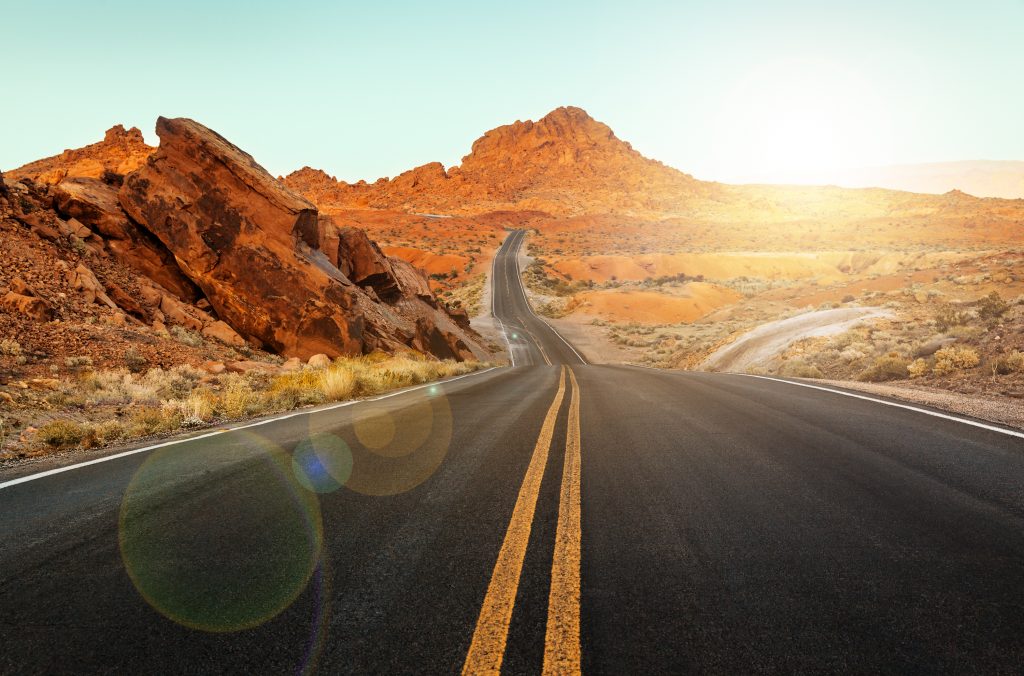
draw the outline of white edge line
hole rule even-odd
[[[876,403],[917,412],[936,417],[1024,439],[1024,433],[988,424],[911,405],[889,401],[868,396],[831,388],[761,375],[738,373],[732,373],[728,375],[736,375],[784,383],[791,385],[829,392]]]
[[[516,253],[516,257],[517,279],[521,288],[522,288],[527,307],[532,315],[544,324],[571,350],[584,365],[590,364],[558,331],[555,327],[534,312],[531,305],[522,282],[521,270],[519,263],[519,246],[517,246]],[[526,230],[522,230],[523,234],[522,240],[525,240],[525,236]]]
[[[433,386],[449,383],[465,378],[485,374],[500,367],[491,367],[484,370],[458,376],[445,380],[432,382],[367,399],[351,400],[330,405],[320,408],[294,411],[262,420],[233,427],[219,429],[196,436],[168,441],[144,447],[110,455],[21,477],[0,483],[0,490],[23,483],[72,470],[174,445],[193,442],[226,433],[238,431],[288,419],[295,417],[330,411],[357,404],[382,400]]]

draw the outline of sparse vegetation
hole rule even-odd
[[[22,348],[18,341],[11,339],[0,340],[0,355],[7,356],[19,356],[22,352]]]
[[[944,375],[959,371],[977,367],[980,363],[979,353],[974,348],[963,346],[950,346],[936,351],[933,372],[937,375]]]
[[[192,347],[201,347],[204,343],[202,336],[198,333],[180,326],[175,325],[170,328],[170,333],[172,337],[182,344]]]
[[[864,382],[882,382],[891,380],[906,379],[909,375],[909,365],[906,359],[894,353],[883,356],[875,359],[873,364],[859,374],[857,379]]]
[[[272,373],[256,370],[243,374],[229,373],[213,378],[192,367],[180,366],[170,370],[152,369],[144,373],[133,373],[128,369],[84,371],[75,378],[62,382],[60,388],[49,395],[54,407],[64,407],[64,416],[50,420],[38,428],[33,438],[38,448],[61,449],[76,447],[88,448],[105,445],[121,439],[142,437],[201,427],[215,421],[264,414],[380,393],[449,376],[466,374],[485,365],[477,362],[440,361],[410,353],[396,356],[376,353],[360,357],[341,358],[322,369],[305,368],[290,372]],[[112,409],[121,412],[101,421],[82,420],[91,412]],[[7,429],[0,420],[0,450]]]
[[[934,318],[936,328],[940,331],[947,331],[953,327],[965,325],[970,320],[970,314],[965,311],[958,310],[951,305],[945,304],[939,309]]]
[[[980,300],[978,306],[978,318],[987,322],[997,320],[1010,309],[1010,305],[995,291],[992,292]]]

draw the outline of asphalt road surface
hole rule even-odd
[[[731,374],[673,373],[633,367],[591,365],[527,307],[515,254],[525,233],[513,232],[494,261],[494,309],[508,336],[516,365],[358,403],[303,412],[82,466],[82,456],[0,473],[0,672],[9,673],[535,673],[1019,673],[1024,662],[1024,440],[1002,430],[803,385]]]

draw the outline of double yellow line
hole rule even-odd
[[[492,575],[463,668],[462,674],[499,674],[503,660],[507,638],[542,479],[548,458],[555,424],[565,395],[567,369],[571,386],[571,398],[562,478],[545,639],[543,674],[577,674],[581,672],[580,628],[580,584],[581,538],[579,386],[572,370],[562,366],[558,390],[544,420],[511,517]]]

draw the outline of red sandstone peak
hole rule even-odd
[[[29,178],[42,183],[56,184],[65,179],[77,177],[100,178],[106,173],[124,175],[140,167],[155,149],[146,143],[141,131],[136,126],[126,130],[123,125],[118,124],[107,130],[103,140],[77,149],[69,149],[57,155],[32,162],[9,172],[12,179]]]
[[[683,214],[692,208],[693,197],[707,194],[715,188],[679,171],[645,157],[615,135],[611,128],[577,107],[559,107],[536,121],[519,121],[490,130],[473,143],[470,153],[464,157],[461,165],[447,170],[436,162],[417,167],[390,180],[382,179],[371,185],[311,181],[303,169],[284,179],[288,185],[319,205],[337,207],[367,207],[455,214],[476,214],[500,210],[536,210],[558,215],[587,213],[660,214]]]

